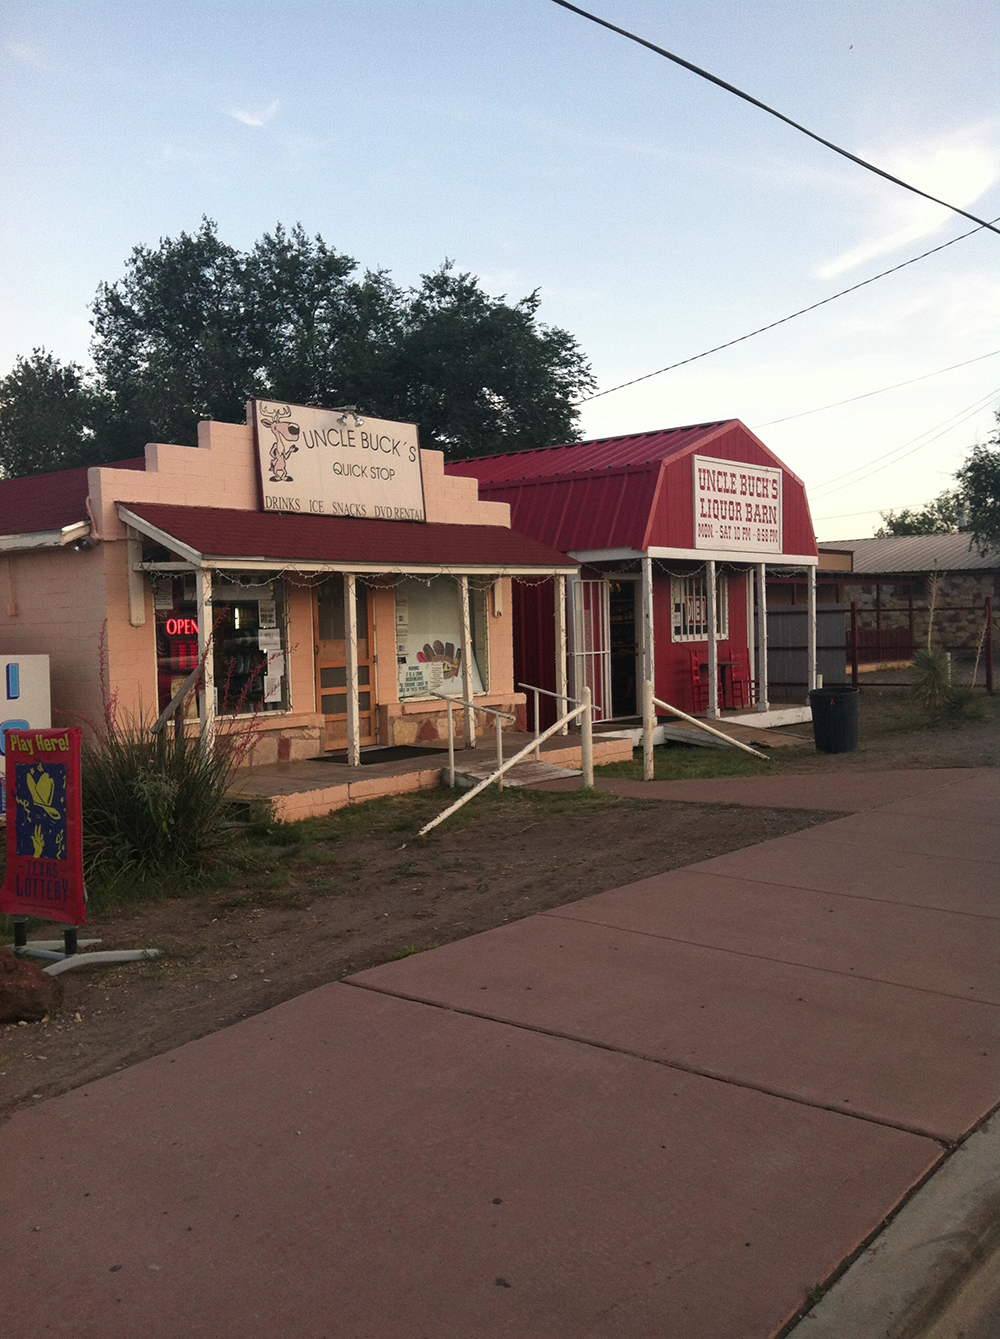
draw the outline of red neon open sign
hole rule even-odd
[[[198,625],[197,620],[181,618],[171,618],[166,621],[165,629],[168,636],[198,636]]]

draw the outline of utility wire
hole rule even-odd
[[[850,161],[912,193],[961,215],[985,228],[1000,234],[1000,229],[971,213],[936,197],[882,169],[828,140],[742,90],[675,54],[629,31],[572,4],[567,0],[553,0],[557,4],[648,49],[764,111]]]
[[[996,350],[989,353],[900,382],[845,399],[753,426],[752,430],[782,423],[868,398],[900,388],[997,356],[1000,350]]]
[[[981,410],[1000,392],[999,388],[932,428],[885,454],[828,481],[811,490],[812,494],[823,491],[825,497],[857,484],[906,457],[915,453],[955,428]],[[876,465],[875,469],[868,469],[869,465]],[[828,487],[834,483],[838,486],[833,488]],[[849,478],[858,474],[859,478]]]
[[[877,281],[947,248],[962,240],[983,230],[984,225],[961,234],[922,253],[788,315],[733,339],[661,368],[581,399],[578,403],[585,403],[660,375],[741,343],[759,334],[764,333]],[[992,222],[1000,223],[1000,216]]]

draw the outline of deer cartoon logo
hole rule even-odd
[[[291,407],[287,405],[277,407],[263,406],[260,417],[261,424],[269,429],[274,439],[269,455],[271,482],[289,483],[293,481],[288,471],[288,463],[291,455],[298,451],[297,441],[300,435],[300,426],[291,420]]]

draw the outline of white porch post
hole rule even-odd
[[[212,638],[212,573],[210,569],[201,568],[196,574],[196,587],[199,658],[203,667],[203,682],[200,707],[200,727],[202,747],[208,751],[214,742],[215,720],[214,653]]]
[[[768,647],[766,581],[766,565],[762,563],[757,565],[756,572],[757,577],[758,631],[757,643],[758,653],[758,663],[757,670],[758,690],[757,711],[766,713],[769,709],[768,694]]]
[[[472,672],[472,648],[468,577],[462,575],[459,579],[459,592],[462,638],[462,668],[463,696],[467,702],[473,702],[474,684]],[[476,749],[476,726],[474,712],[471,707],[466,706],[464,710],[464,722],[465,748]]]
[[[344,584],[347,717],[348,749],[348,766],[360,766],[360,734],[358,692],[358,656],[357,633],[356,577],[354,573],[344,573]]]
[[[555,658],[555,680],[556,692],[564,698],[568,695],[567,646],[567,623],[566,576],[555,576],[554,581]],[[557,717],[568,709],[567,701],[556,701]],[[558,733],[564,735],[568,733],[568,725],[564,725]],[[536,721],[536,734],[538,731],[538,722]]]
[[[807,640],[807,690],[816,689],[817,663],[817,620],[816,597],[816,566],[810,566],[807,570],[807,621],[808,625]]]
[[[747,632],[748,660],[750,679],[756,679],[756,654],[755,631],[754,596],[754,572],[752,567],[747,569],[746,576]]]
[[[641,708],[643,720],[643,767],[645,780],[652,780],[654,776],[653,733],[655,726],[655,710],[653,702],[655,691],[655,660],[652,559],[648,554],[641,559],[642,647],[642,697]]]
[[[708,687],[709,691],[707,713],[708,717],[714,719],[719,717],[718,681],[718,649],[716,631],[717,612],[716,607],[716,566],[714,560],[708,560],[705,566],[707,628],[708,638]]]

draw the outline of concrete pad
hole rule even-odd
[[[616,1048],[800,1100],[894,1124],[948,1141],[958,1139],[992,1108],[1000,1091],[1000,1011],[995,1006],[547,915],[540,915],[353,976],[351,980],[383,991]]]
[[[967,777],[944,788],[892,801],[883,806],[884,811],[890,813],[910,814],[965,821],[976,821],[995,824],[1000,816],[1000,770],[979,769],[971,772]]]
[[[810,844],[821,830],[823,843],[839,842],[850,845],[860,853],[873,848],[879,851],[900,850],[929,857],[940,863],[953,858],[1000,863],[1000,825],[923,815],[899,814],[879,810],[854,814],[828,823],[819,828],[805,829],[794,835],[801,842]]]
[[[730,877],[767,881],[786,886],[836,892],[875,900],[930,907],[992,917],[1000,917],[1000,885],[996,863],[950,855],[947,859],[929,860],[925,853],[847,840],[833,823],[810,830],[811,841],[803,843],[799,832],[687,867]]]
[[[334,984],[170,1053],[17,1115],[0,1132],[5,1194],[0,1270],[8,1283],[0,1331],[11,1339],[417,1339],[768,1339],[935,1163],[940,1151],[930,1140],[677,1072],[638,1059]]]
[[[768,776],[647,782],[637,780],[600,777],[597,788],[628,797],[699,803],[721,803],[775,808],[816,809],[851,813],[881,807],[892,802],[928,792],[935,795],[959,781],[968,781],[970,773],[962,768],[888,772],[840,772],[820,774]],[[557,782],[542,789],[562,789]],[[994,776],[986,769],[980,769],[988,778]]]
[[[850,897],[841,894],[786,887],[711,874],[696,867],[660,875],[577,902],[546,914],[827,970],[1000,1005],[1000,923],[998,919]]]

